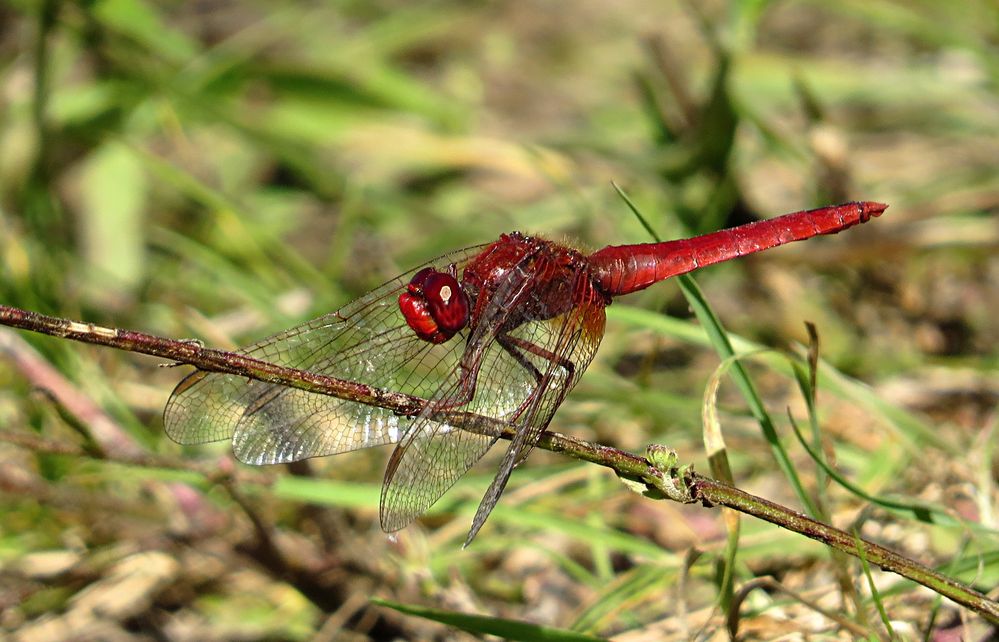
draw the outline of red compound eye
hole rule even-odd
[[[414,275],[407,287],[407,291],[401,294],[399,298],[400,309],[407,323],[421,339],[434,343],[444,343],[467,325],[469,317],[469,304],[467,296],[454,276],[429,267],[421,270]]]

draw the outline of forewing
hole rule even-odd
[[[513,421],[525,399],[532,394],[536,384],[536,378],[512,358],[495,339],[500,328],[529,282],[522,268],[531,260],[529,256],[509,271],[498,287],[466,345],[463,363],[469,377],[478,381],[471,399],[467,399],[460,379],[443,388],[422,413],[394,450],[387,469],[381,497],[380,513],[382,529],[391,532],[404,528],[440,498],[498,439],[493,420]],[[464,421],[460,428],[435,419],[452,410],[464,413]]]
[[[583,297],[583,305],[555,319],[525,323],[510,333],[517,341],[531,346],[534,351],[504,348],[500,331],[507,316],[530,291],[531,280],[524,270],[532,257],[528,257],[511,270],[489,304],[466,349],[466,367],[476,365],[471,371],[477,380],[472,400],[464,404],[460,382],[437,397],[395,449],[388,468],[382,494],[381,517],[383,529],[390,531],[402,529],[435,502],[498,440],[491,417],[506,422],[515,428],[517,435],[508,450],[506,470],[502,469],[489,491],[495,495],[482,515],[476,531],[498,498],[515,463],[532,448],[568,392],[591,360],[603,333],[604,311],[603,299]],[[450,409],[459,409],[468,413],[461,429],[433,420],[434,416]]]
[[[578,381],[594,357],[603,334],[605,321],[605,302],[593,289],[587,274],[579,274],[575,290],[579,301],[569,312],[553,319],[525,323],[511,332],[512,344],[511,349],[515,350],[542,374],[537,390],[516,420],[517,430],[501,462],[497,473],[482,499],[465,542],[465,547],[472,541],[497,503],[515,466],[525,459],[535,445],[569,392]]]
[[[260,464],[288,462],[396,442],[405,430],[407,420],[386,409],[232,375],[197,371],[180,382],[166,405],[164,420],[167,435],[181,444],[196,444],[232,438],[235,457],[247,463]],[[416,271],[430,265],[444,271],[451,263],[461,266],[482,250],[481,246],[443,256],[396,278],[341,309],[275,335],[242,350],[244,354],[276,364],[340,378],[427,399],[453,383],[463,346],[459,338],[437,346],[419,339],[406,324],[398,305],[398,297]]]

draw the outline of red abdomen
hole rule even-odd
[[[658,243],[607,247],[589,256],[588,260],[594,279],[606,295],[615,296],[635,292],[667,278],[730,259],[818,235],[836,233],[880,215],[888,205],[871,202],[860,202],[794,213],[692,238]]]

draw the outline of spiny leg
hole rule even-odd
[[[523,403],[516,413],[518,415],[523,412],[543,389],[546,379],[550,380],[551,376],[550,371],[542,374],[527,358],[520,350],[528,352],[562,368],[568,373],[567,382],[571,382],[575,374],[575,364],[570,360],[526,340],[505,333],[501,333],[496,336],[499,343],[522,367],[531,372],[537,384],[534,391]],[[561,404],[570,386],[562,386],[562,390],[556,403],[556,407]]]

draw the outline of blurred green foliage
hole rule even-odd
[[[197,2],[10,0],[0,10],[0,302],[51,314],[235,347],[331,309],[432,256],[519,229],[592,247],[649,240],[609,184],[619,183],[663,236],[678,237],[835,201],[870,199],[892,204],[885,217],[861,229],[708,270],[701,286],[728,329],[753,341],[783,349],[805,339],[804,319],[817,323],[826,360],[841,371],[820,382],[820,416],[842,472],[872,494],[895,493],[938,502],[991,528],[996,502],[991,443],[998,397],[999,173],[999,8],[990,0],[658,3],[300,2]],[[428,519],[393,544],[377,534],[376,499],[384,453],[359,453],[314,464],[329,480],[300,480],[270,468],[244,490],[273,529],[352,580],[326,602],[246,551],[255,534],[237,501],[200,475],[1,447],[3,464],[32,482],[22,487],[2,479],[0,558],[12,564],[53,548],[77,552],[76,574],[26,582],[0,604],[7,629],[37,625],[37,615],[72,611],[73,595],[134,550],[165,551],[185,570],[205,563],[204,550],[225,561],[214,581],[181,572],[133,629],[167,631],[168,616],[191,615],[205,636],[306,639],[340,606],[334,625],[361,635],[423,638],[441,631],[366,604],[372,595],[606,634],[649,626],[674,615],[677,577],[692,610],[712,605],[725,532],[713,512],[649,504],[601,476],[540,453],[522,470],[473,549],[456,551],[487,474],[468,476]],[[688,461],[700,461],[700,398],[716,362],[674,285],[665,284],[614,304],[600,355],[551,427],[637,451],[650,441],[668,442]],[[161,434],[159,412],[180,372],[128,355],[25,336],[74,386],[154,453],[179,454]],[[996,573],[994,537],[917,523],[861,506],[835,487],[826,496],[834,519],[922,559],[949,560],[968,582],[981,553],[978,583],[989,589]],[[820,546],[748,521],[741,538],[737,582],[764,572],[812,589],[809,564],[831,566]],[[722,391],[722,417],[736,481],[779,501],[794,502],[736,394]],[[13,363],[0,359],[0,425],[75,445],[84,441]],[[188,483],[232,520],[202,539],[177,522],[178,500],[164,489]],[[751,369],[774,416],[798,401],[792,378],[774,363]],[[902,599],[881,594],[892,617],[926,627],[927,608],[905,587]],[[336,507],[333,531],[317,507],[316,491]],[[790,446],[807,481],[817,475],[806,455]],[[693,545],[707,553],[687,570],[681,552]],[[194,461],[224,451],[185,452]]]

